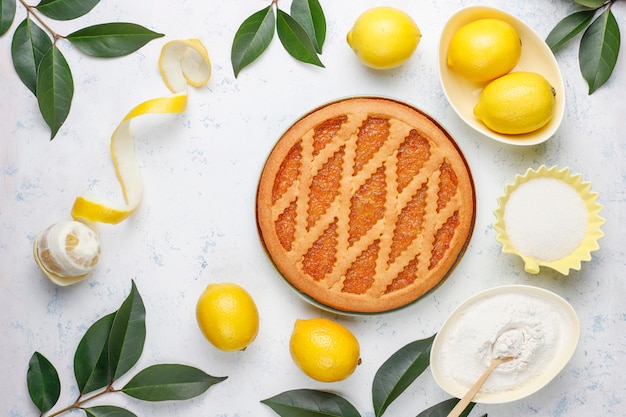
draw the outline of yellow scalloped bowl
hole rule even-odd
[[[553,136],[559,127],[563,119],[565,106],[565,91],[563,79],[557,62],[552,52],[543,39],[528,25],[521,20],[501,10],[485,6],[470,6],[461,9],[452,15],[445,25],[441,34],[439,45],[439,77],[445,95],[454,110],[465,123],[478,132],[498,142],[519,146],[528,146],[540,144]],[[476,83],[465,79],[447,66],[447,52],[450,41],[455,32],[465,24],[483,18],[495,18],[503,20],[514,26],[520,36],[522,44],[522,52],[518,65],[511,71],[530,71],[539,73],[547,79],[556,91],[556,99],[553,117],[544,127],[529,133],[516,135],[500,134],[488,128],[473,115],[473,108],[477,104],[482,88],[488,83]]]
[[[606,221],[599,215],[602,206],[597,201],[598,194],[591,191],[591,183],[583,182],[580,174],[572,175],[568,168],[559,169],[555,166],[548,168],[543,164],[538,170],[528,169],[523,176],[517,175],[513,184],[506,185],[504,194],[498,198],[498,207],[494,212],[496,219],[494,225],[497,235],[496,240],[503,245],[502,252],[519,256],[525,263],[525,271],[532,274],[537,274],[542,266],[550,268],[564,275],[568,275],[570,269],[580,270],[582,261],[591,261],[591,251],[599,249],[598,240],[605,235],[600,228]],[[584,202],[588,213],[588,224],[585,238],[574,251],[565,257],[552,261],[543,261],[527,256],[519,251],[510,241],[504,218],[505,207],[512,193],[525,183],[532,179],[549,177],[561,180],[572,186],[578,193]]]

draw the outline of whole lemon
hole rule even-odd
[[[412,18],[405,12],[395,8],[384,6],[368,9],[358,17],[352,28],[347,34],[347,42],[361,62],[368,67],[376,69],[391,69],[401,65],[410,58],[421,40],[421,34],[420,30]]]
[[[318,381],[325,382],[335,382],[345,379],[353,373],[359,363],[360,349],[358,341],[349,329],[334,321],[322,318],[315,318],[306,320],[296,319],[290,341],[290,353],[297,366],[308,376]]]
[[[198,324],[205,337],[217,348],[224,351],[232,351],[241,350],[248,346],[257,336],[259,325],[259,317],[256,305],[249,293],[239,285],[231,283],[218,283],[216,284],[209,284],[199,298],[196,307],[196,316]]]
[[[481,82],[492,80],[509,72],[518,64],[521,54],[521,40],[517,31],[511,24],[502,20],[493,18],[485,18],[468,23],[461,27],[452,37],[448,48],[447,63],[457,73],[470,81]]]
[[[491,82],[482,90],[478,102],[473,111],[475,116],[479,119],[490,129],[500,133],[509,134],[518,134],[529,133],[542,127],[550,121],[554,112],[556,91],[546,79],[539,73],[519,71],[505,75]]]

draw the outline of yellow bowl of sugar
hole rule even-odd
[[[602,207],[597,201],[598,194],[591,191],[591,183],[583,182],[581,174],[572,175],[568,168],[551,167],[541,166],[538,170],[528,169],[524,175],[517,175],[513,184],[506,185],[505,192],[498,200],[498,207],[494,212],[496,219],[494,225],[497,235],[496,240],[503,245],[502,252],[520,256],[524,262],[525,271],[532,274],[537,274],[542,266],[550,268],[564,275],[568,274],[570,269],[580,270],[582,261],[591,261],[591,252],[599,249],[598,240],[604,235],[600,228],[606,222],[599,214]]]

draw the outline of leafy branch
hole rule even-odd
[[[26,9],[26,16],[16,28],[13,34],[11,46],[11,55],[15,70],[23,84],[34,94],[37,99],[41,115],[51,130],[51,141],[55,137],[69,114],[74,92],[73,77],[68,63],[57,44],[59,40],[67,40],[82,53],[99,58],[109,58],[125,56],[139,49],[151,40],[165,36],[133,23],[107,23],[86,27],[65,36],[54,31],[44,18],[59,21],[74,20],[89,13],[101,0],[43,0],[36,6],[29,5],[25,0],[18,1]],[[0,37],[8,32],[16,17],[16,0],[0,0]]]
[[[321,6],[317,0],[293,0],[289,14],[278,7],[278,0],[272,0],[270,5],[256,12],[244,20],[235,34],[231,52],[231,61],[236,78],[242,69],[253,62],[268,48],[276,31],[283,47],[293,57],[302,62],[324,67],[318,55],[322,53],[322,49],[326,34],[326,20]]]
[[[588,94],[591,94],[609,80],[617,61],[620,47],[620,30],[611,8],[617,0],[573,0],[578,4],[585,7],[585,9],[574,12],[562,19],[547,36],[546,41],[551,50],[555,53],[570,40],[583,31],[579,46],[579,65],[581,73],[589,87]]]
[[[428,338],[411,342],[400,349],[384,362],[375,374],[372,387],[372,395],[375,417],[381,417],[391,403],[401,395],[423,372],[430,364],[430,352],[435,335]],[[334,393],[309,389],[297,389],[284,392],[270,398],[260,401],[283,417],[299,416],[316,417],[361,417],[357,409],[346,399]],[[448,415],[458,402],[458,398],[451,398],[434,405],[418,414],[417,417],[442,417]],[[470,403],[460,416],[467,417],[476,403]]]
[[[122,393],[140,400],[149,401],[184,400],[198,396],[228,377],[215,377],[191,366],[176,364],[159,364],[150,366],[140,371],[121,388],[114,388],[114,383],[137,363],[143,350],[146,334],[144,303],[133,281],[130,293],[118,310],[99,319],[87,330],[77,347],[74,358],[74,373],[80,394],[73,403],[48,415],[53,417],[72,410],[83,410],[88,417],[137,417],[134,413],[120,407],[107,405],[101,406],[85,407],[90,401],[110,393]],[[54,366],[38,351],[31,356],[27,373],[28,390],[32,401],[40,411],[42,416],[53,408],[59,399],[61,388],[59,376]]]

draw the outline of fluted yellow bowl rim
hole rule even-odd
[[[591,252],[599,249],[598,240],[604,236],[601,227],[606,221],[599,215],[602,205],[597,202],[598,193],[591,191],[591,183],[583,181],[581,174],[571,174],[570,169],[566,167],[562,168],[555,166],[549,167],[543,165],[536,169],[529,168],[524,175],[516,175],[514,183],[505,185],[505,193],[498,198],[498,206],[494,213],[495,217],[494,228],[497,233],[496,239],[502,246],[502,252],[519,256],[524,262],[524,268],[526,272],[533,274],[539,273],[541,267],[548,267],[564,275],[568,275],[570,270],[580,270],[582,261],[591,261]],[[505,207],[512,193],[525,183],[531,180],[546,177],[558,179],[572,186],[578,193],[584,202],[588,215],[588,224],[585,238],[575,250],[565,257],[552,261],[543,261],[532,258],[519,252],[509,239],[504,220]]]

